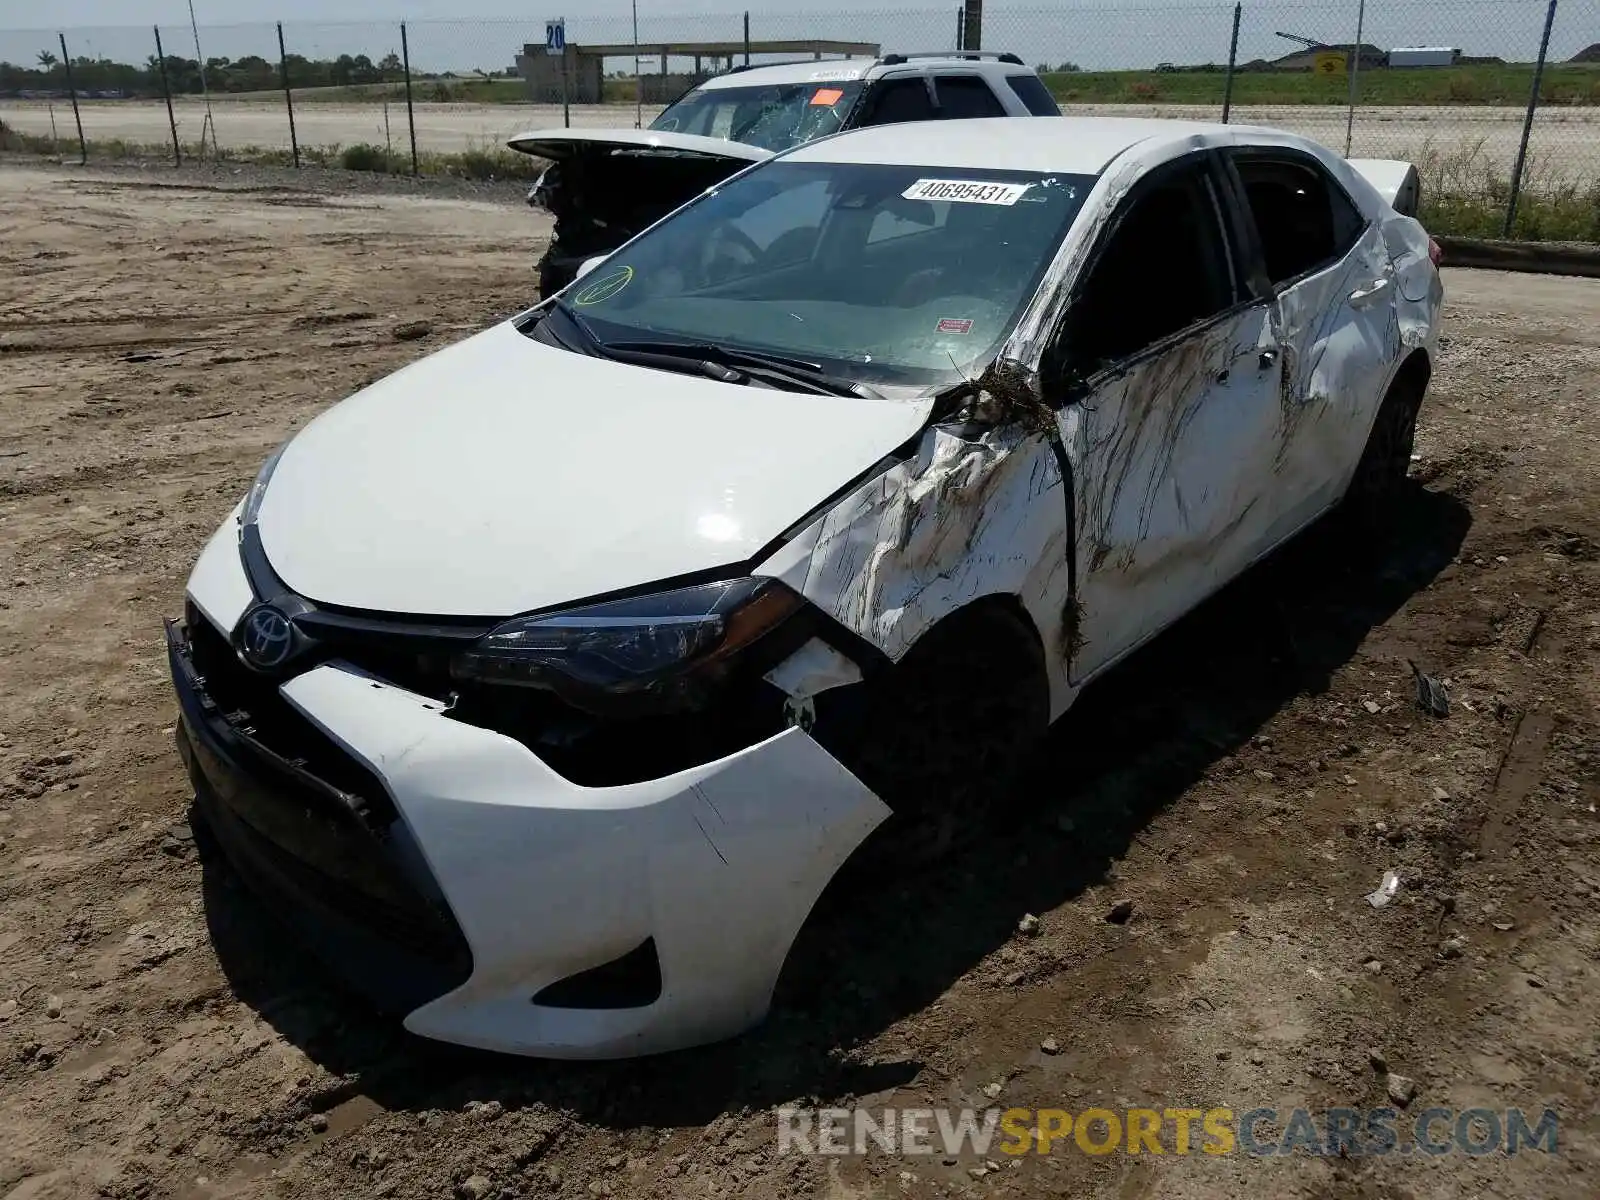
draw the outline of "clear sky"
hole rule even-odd
[[[594,14],[612,16],[629,13],[627,0],[602,0],[586,3],[570,0],[548,0],[530,5],[529,0],[195,0],[196,15],[201,24],[251,22],[265,19],[336,22],[379,20],[391,18],[448,19],[463,17],[548,17],[567,11],[569,17]],[[185,0],[55,0],[49,5],[50,21],[68,25],[131,25],[187,23],[188,9]],[[808,8],[812,11],[839,10],[854,7],[842,0],[779,4],[772,0],[673,0],[668,5],[645,0],[640,10],[662,13],[693,13]],[[0,26],[19,26],[36,22],[40,9],[21,0],[0,0]],[[894,0],[879,6],[885,8],[942,7],[934,4]]]
[[[629,0],[241,0],[194,0],[206,56],[275,55],[274,21],[283,21],[290,50],[316,57],[395,50],[398,20],[418,22],[411,35],[413,61],[423,70],[504,69],[524,41],[541,39],[544,19],[565,13],[569,42],[622,42],[630,38]],[[986,0],[985,48],[1017,50],[1029,63],[1075,61],[1087,68],[1150,68],[1161,62],[1198,63],[1226,61],[1233,0]],[[753,38],[827,37],[878,42],[888,48],[935,49],[953,45],[957,0],[638,0],[641,40],[738,40],[743,9],[750,10]],[[150,25],[159,21],[170,52],[192,54],[187,0],[0,0],[0,59],[29,62],[57,30],[66,30],[72,53],[143,62]],[[1537,51],[1546,0],[1367,0],[1364,40],[1385,49],[1398,45],[1434,45],[1531,62]],[[1275,34],[1281,29],[1330,42],[1353,41],[1357,0],[1245,0],[1239,60],[1280,56],[1293,47]],[[1600,37],[1600,0],[1561,0],[1551,55],[1560,61]]]

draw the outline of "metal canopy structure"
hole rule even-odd
[[[636,51],[640,57],[686,57],[725,58],[738,55],[801,54],[820,58],[824,55],[863,56],[876,57],[880,48],[878,43],[815,39],[792,40],[641,43],[636,47],[631,43],[573,45],[572,50],[575,55],[599,57],[632,57]]]
[[[711,75],[732,69],[739,60],[752,65],[753,56],[822,59],[836,56],[877,58],[881,48],[878,43],[825,39],[737,40],[594,44],[566,43],[563,54],[549,54],[543,45],[527,45],[515,63],[527,84],[529,99],[539,102],[601,103],[604,97],[604,65],[607,59],[626,59],[657,64],[656,70],[640,70],[636,99],[640,103],[666,103]],[[670,74],[668,65],[672,59],[693,61],[693,71]]]

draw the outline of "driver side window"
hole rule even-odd
[[[1231,307],[1236,297],[1209,176],[1203,163],[1196,163],[1135,192],[1074,299],[1069,320],[1070,353],[1079,374],[1085,376],[1126,359]]]
[[[874,126],[934,119],[937,115],[928,81],[919,75],[886,80],[880,83],[871,94],[867,114],[861,122],[862,126]]]

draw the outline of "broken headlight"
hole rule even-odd
[[[238,524],[243,527],[255,524],[269,482],[288,444],[281,445],[269,456],[260,469],[243,503],[238,519]]]
[[[459,680],[545,689],[590,712],[611,709],[621,703],[660,710],[692,706],[706,684],[718,679],[737,652],[769,633],[802,605],[799,597],[783,585],[768,579],[742,578],[553,613],[515,618],[502,623],[452,660],[452,675]]]

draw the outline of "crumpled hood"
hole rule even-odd
[[[737,168],[772,157],[773,151],[733,140],[650,129],[563,129],[526,131],[508,140],[510,149],[552,161],[564,161],[585,154],[599,154],[643,157],[685,155],[725,160]]]
[[[748,560],[838,489],[918,432],[930,403],[809,395],[732,384],[601,360],[543,345],[504,323],[406,367],[320,415],[287,446],[270,480],[257,518],[264,551],[277,573],[295,592],[325,604],[396,613],[493,617],[511,615]]]

